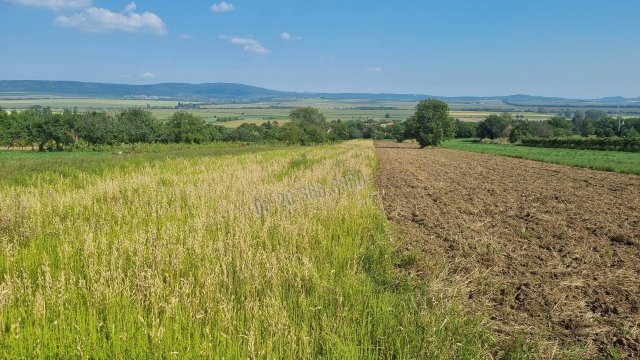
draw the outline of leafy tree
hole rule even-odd
[[[539,137],[544,138],[553,136],[554,134],[553,127],[549,126],[547,122],[541,121],[527,121],[527,126],[530,134],[534,137]]]
[[[221,125],[208,124],[206,125],[209,136],[209,140],[215,142],[223,141],[229,131],[228,128],[225,127]]]
[[[603,117],[594,122],[593,127],[593,132],[596,136],[601,137],[612,137],[617,135],[617,122],[615,119],[608,117]]]
[[[445,140],[453,137],[455,133],[455,122],[453,118],[449,116],[449,107],[445,102],[435,99],[421,100],[416,107],[415,115],[407,120],[405,134],[407,138],[412,138],[417,140],[421,147],[425,147],[431,145],[435,146],[440,144]]]
[[[593,134],[593,122],[587,119],[582,111],[576,111],[572,120],[573,133],[577,135],[588,136]]]
[[[205,121],[201,118],[185,111],[178,111],[173,114],[166,124],[167,139],[169,142],[180,143],[195,143],[199,144],[209,141],[211,137]]]
[[[156,119],[150,111],[139,108],[131,108],[129,109],[123,110],[116,116],[119,133],[119,137],[126,143],[152,143],[161,140],[163,136],[163,124]]]
[[[299,127],[302,133],[299,138],[300,144],[305,145],[320,144],[329,141],[328,133],[330,133],[330,128],[327,126],[325,117],[318,109],[310,107],[292,109],[290,113],[291,125]],[[293,129],[290,128],[286,131],[294,133]]]
[[[388,126],[387,129],[389,135],[388,138],[393,139],[394,139],[399,142],[401,142],[405,140],[404,136],[405,132],[405,123],[395,123],[395,124]]]
[[[53,113],[50,108],[43,108],[41,109],[35,109],[31,110],[34,121],[30,124],[32,125],[30,129],[32,140],[37,143],[40,151],[44,151],[46,149],[63,150],[65,146],[73,144],[75,139],[69,116],[65,117],[63,114]]]
[[[103,111],[101,112],[92,111],[92,112],[83,113],[77,126],[76,129],[77,136],[92,145],[113,145],[119,142],[123,142],[123,139],[118,138],[118,132],[116,120],[113,116]]]
[[[317,124],[324,124],[326,120],[324,116],[318,109],[311,107],[302,107],[291,110],[289,118],[294,122],[298,122]]]
[[[455,138],[472,138],[476,136],[477,126],[478,128],[478,123],[472,122],[466,122],[456,119],[456,131]]]
[[[328,124],[329,128],[328,137],[330,141],[334,141],[347,140],[349,139],[349,129],[346,124],[339,120],[337,121],[332,121]]]
[[[9,114],[8,113],[3,110],[5,109],[0,108],[0,145],[5,145],[5,146],[9,144],[9,133],[11,125],[10,118]]]
[[[272,121],[268,121],[264,123],[263,122],[260,126],[261,130],[261,136],[262,140],[269,143],[276,142],[277,140],[279,125],[277,121],[271,122]]]
[[[553,117],[545,122],[545,123],[550,126],[554,136],[560,137],[572,135],[572,121],[568,120],[563,117]]]
[[[9,126],[7,132],[7,142],[9,147],[18,146],[23,146],[32,145],[34,141],[34,128],[37,118],[35,111],[31,110],[20,112],[12,111],[9,117]]]
[[[520,142],[520,141],[531,136],[531,132],[530,131],[526,120],[516,120],[513,124],[511,130],[509,134],[509,142],[514,143]]]
[[[277,137],[278,140],[287,144],[292,145],[301,144],[304,134],[301,128],[295,123],[289,122],[282,126],[279,131]]]
[[[500,115],[491,114],[482,121],[478,123],[477,132],[477,137],[484,138],[495,139],[508,136],[508,128],[512,121],[510,114],[504,113]]]
[[[317,123],[298,123],[297,125],[301,127],[304,135],[301,139],[301,145],[312,145],[325,143],[329,141],[328,134],[328,128]]]
[[[227,141],[242,142],[257,142],[260,138],[260,129],[258,125],[251,123],[243,123],[235,129],[227,133],[225,140]]]

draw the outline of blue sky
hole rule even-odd
[[[546,96],[593,97],[620,95],[631,97],[640,96],[640,0],[486,0],[482,1],[354,0],[333,1],[289,0],[164,1],[38,0],[0,0],[0,79],[35,79],[92,81],[116,83],[201,82],[237,82],[280,90],[342,92],[388,92],[439,95],[503,95],[521,93]]]

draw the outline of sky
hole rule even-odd
[[[0,79],[67,80],[135,84],[171,82],[232,82],[288,91],[331,92],[406,93],[445,96],[483,96],[521,94],[583,98],[610,96],[640,97],[640,0],[357,0],[207,0],[162,1],[42,0],[0,0]]]

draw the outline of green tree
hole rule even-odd
[[[328,136],[330,141],[334,141],[347,140],[349,139],[349,129],[346,124],[339,120],[337,121],[331,121],[328,126],[329,126],[329,131]]]
[[[113,145],[124,140],[118,137],[118,124],[113,116],[103,111],[100,112],[92,111],[82,114],[76,129],[78,136],[83,140],[92,145]]]
[[[311,107],[302,107],[291,110],[289,117],[292,121],[297,122],[316,124],[324,124],[326,120],[324,116],[318,109]]]
[[[0,145],[7,146],[9,145],[9,134],[11,126],[10,117],[8,113],[1,108],[0,109]]]
[[[206,142],[210,140],[210,133],[205,121],[201,118],[185,111],[177,111],[167,121],[166,125],[167,141],[175,143],[196,143],[198,144]]]
[[[292,145],[301,144],[304,134],[301,128],[297,124],[293,122],[289,122],[282,126],[279,130],[277,137],[278,140],[287,144]]]
[[[593,127],[593,132],[596,136],[601,137],[612,137],[617,135],[617,120],[609,117],[603,117],[594,122]]]
[[[221,125],[207,124],[207,129],[209,136],[209,140],[215,142],[223,141],[229,131],[229,129]]]
[[[227,133],[225,140],[227,141],[242,142],[258,142],[261,138],[261,130],[259,126],[255,124],[251,123],[243,123],[235,129]]]
[[[466,122],[456,119],[456,131],[455,138],[472,138],[476,136],[476,132],[477,130],[478,124],[474,122]]]
[[[585,118],[585,114],[581,111],[576,111],[572,120],[572,126],[574,134],[584,136],[588,136],[593,134],[593,121],[589,120]]]
[[[503,137],[508,137],[509,133],[509,127],[513,120],[509,113],[503,113],[499,115],[493,114],[488,116],[482,121],[478,123],[477,132],[477,136],[481,138],[497,139]]]
[[[129,109],[123,110],[116,116],[119,133],[118,136],[126,143],[152,143],[161,140],[163,136],[163,124],[155,118],[150,111],[139,108],[131,108]]]
[[[531,134],[527,125],[528,121],[526,120],[516,120],[513,124],[510,132],[509,133],[509,142],[514,143],[520,142],[520,141],[531,136]]]
[[[412,138],[417,140],[421,147],[440,145],[444,140],[452,138],[455,133],[455,122],[453,118],[449,116],[449,107],[445,102],[435,99],[429,99],[420,101],[416,108],[414,116],[407,120],[405,134],[407,139]]]
[[[568,120],[563,117],[553,117],[545,122],[545,123],[551,127],[554,136],[562,137],[563,136],[568,136],[572,135],[572,121]]]
[[[63,150],[65,146],[73,144],[75,139],[70,120],[70,117],[66,117],[62,114],[52,112],[51,108],[44,108],[31,110],[35,116],[31,128],[32,139],[37,143],[40,151],[44,151],[46,149]]]

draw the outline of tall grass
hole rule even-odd
[[[491,341],[477,320],[463,317],[453,303],[435,301],[423,288],[394,270],[394,249],[371,183],[375,160],[371,142],[360,141],[339,145],[305,148],[285,148],[229,155],[168,158],[131,167],[116,166],[104,171],[75,173],[72,179],[39,172],[29,174],[29,184],[0,183],[0,358],[88,357],[93,358],[436,358],[477,358],[486,354]],[[359,173],[364,183],[335,191],[336,180]],[[302,199],[300,190],[310,186],[323,190]],[[262,212],[253,211],[256,201],[273,205]],[[286,204],[278,201],[278,194],[294,194]]]

